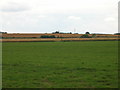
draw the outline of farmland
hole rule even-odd
[[[3,69],[2,74],[3,72],[2,80],[3,88],[117,88],[118,86],[118,41],[81,41],[79,42],[5,42],[1,44],[3,44],[2,51],[2,55],[3,61],[2,59],[3,65]]]
[[[1,41],[4,42],[50,42],[63,41],[116,41],[120,40],[120,38],[43,38],[39,39],[0,39],[0,43]]]
[[[37,34],[33,33],[34,34],[30,33],[7,33],[5,34],[1,34],[0,37],[0,39],[1,37],[0,42],[42,42],[51,41],[49,42],[54,41],[113,41],[120,40],[120,35],[106,34],[59,34],[61,33],[57,34],[50,34],[36,33]]]

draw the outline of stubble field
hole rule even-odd
[[[79,42],[4,42],[2,48],[2,65],[3,67],[2,72],[3,74],[2,79],[3,88],[117,88],[118,86],[118,41],[83,41]]]

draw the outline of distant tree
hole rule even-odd
[[[54,32],[57,33],[61,33],[58,31]]]
[[[52,34],[59,34],[61,32],[58,31],[54,31],[56,32],[52,32]]]
[[[73,33],[76,34],[80,34],[78,33]]]
[[[7,32],[1,32],[0,30],[0,33],[5,34],[7,34]]]
[[[87,34],[91,34],[88,32],[84,33]]]
[[[113,35],[120,35],[120,33],[116,33]]]

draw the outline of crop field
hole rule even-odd
[[[2,71],[2,80],[3,88],[118,88],[118,41],[81,41],[77,42],[6,42],[2,43],[3,47],[2,48]]]
[[[40,38],[36,39],[0,39],[0,43],[1,41],[4,42],[42,42],[49,41],[47,42],[52,41],[116,41],[120,40],[120,38],[43,38],[39,39]]]

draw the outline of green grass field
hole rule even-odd
[[[2,63],[3,61],[3,77],[2,75],[3,81],[3,88],[117,88],[118,86],[118,41],[84,41],[80,42],[15,42],[3,43],[2,58],[3,58]]]

